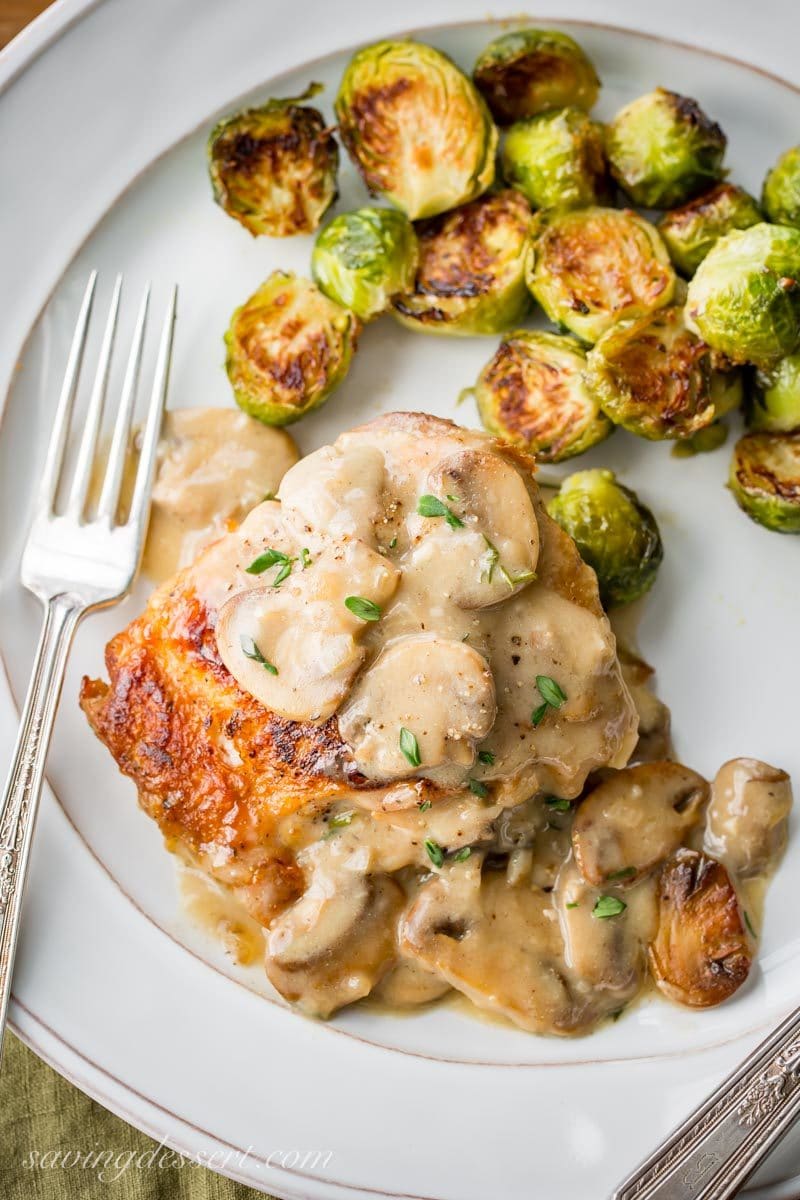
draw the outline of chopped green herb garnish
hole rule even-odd
[[[750,933],[755,940],[758,936],[751,922],[748,912],[745,909],[744,914],[744,920],[747,928]]]
[[[629,866],[609,874],[605,877],[607,881],[612,882],[612,881],[621,880],[632,877],[636,874],[636,868],[632,866]]]
[[[469,788],[472,793],[478,797],[484,799],[488,794],[488,789],[486,785],[475,779],[469,779]]]
[[[537,687],[544,701],[553,708],[558,708],[567,700],[567,696],[557,682],[548,676],[542,675],[537,675],[536,680]]]
[[[495,762],[495,757],[494,753],[488,750],[480,750],[477,756],[480,762],[485,765],[493,765]]]
[[[270,548],[255,559],[245,569],[247,573],[258,575],[262,573],[269,568],[279,563],[286,565],[291,561],[288,555],[276,549]]]
[[[469,846],[465,846],[455,853],[453,855],[453,861],[459,863],[466,861],[471,855],[471,849]]]
[[[246,635],[240,635],[240,646],[245,656],[263,666],[269,673],[277,676],[279,673],[277,667],[266,659],[258,647],[253,638]]]
[[[311,559],[309,550],[306,548],[302,548],[300,552],[300,560],[303,571],[311,564]]]
[[[431,839],[425,839],[424,846],[430,860],[437,867],[442,867],[444,860],[444,852],[437,842]]]
[[[459,497],[447,493],[446,498],[453,503],[460,503]]]
[[[594,906],[592,911],[594,916],[599,919],[606,919],[615,917],[619,915],[627,908],[627,904],[617,897],[604,895],[599,897]]]
[[[538,727],[545,715],[549,707],[548,703],[544,702],[533,711],[531,718],[531,722],[534,727]]]
[[[548,796],[543,799],[547,807],[554,811],[561,812],[569,812],[572,806],[571,802],[566,799],[554,796]]]
[[[421,761],[419,747],[417,739],[413,733],[403,726],[400,731],[399,740],[400,749],[406,759],[412,766],[417,767],[421,765]]]
[[[419,806],[419,812],[422,813],[427,811],[431,808],[432,804],[431,800],[425,799]]]
[[[482,568],[480,577],[483,582],[492,583],[494,571],[500,559],[499,551],[484,535],[484,539],[487,549],[481,557],[480,562],[485,564]]]
[[[443,517],[452,529],[463,527],[463,521],[455,514],[437,497],[427,493],[419,498],[417,510],[418,514],[427,517]]]
[[[397,545],[398,539],[395,535],[389,543],[389,549],[394,549]]]
[[[327,840],[336,834],[338,830],[351,824],[356,813],[352,811],[335,814],[328,820],[328,827],[326,831],[323,835],[323,840]]]
[[[370,600],[366,598],[358,596],[348,596],[344,601],[345,607],[358,618],[365,622],[372,622],[380,620],[382,614],[380,607]]]
[[[572,901],[574,902],[566,902],[566,909],[573,909],[579,907],[579,902]]]
[[[291,574],[292,570],[293,560],[290,560],[283,563],[272,582],[272,586],[277,588]]]

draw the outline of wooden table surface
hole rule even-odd
[[[0,0],[0,48],[8,42],[27,24],[31,21],[48,6],[51,0]]]

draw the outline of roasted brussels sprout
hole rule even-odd
[[[411,41],[382,41],[356,52],[344,73],[335,104],[340,133],[350,155],[371,193],[383,196],[413,219],[433,216],[473,199],[487,189],[494,180],[497,131],[486,105],[472,83],[446,55],[427,45]]]
[[[475,390],[475,396],[481,420],[488,431],[535,455],[542,462],[556,462],[580,454],[608,436],[613,428],[611,421],[601,412],[598,400],[586,380],[586,353],[580,342],[569,336],[520,329],[508,335],[479,375]]]
[[[606,128],[606,151],[612,175],[635,203],[648,208],[668,208],[684,203],[723,176],[722,164],[727,140],[721,128],[707,117],[695,100],[660,87],[624,107]]]
[[[800,433],[781,433],[758,432],[745,435],[737,442],[732,460],[729,481],[729,485],[739,506],[756,522],[773,531],[791,534],[800,534]]]
[[[408,328],[428,333],[466,335],[495,334],[511,328],[524,317],[530,303],[526,283],[531,215],[527,202],[519,192],[508,189],[479,199],[418,225],[419,259],[413,286],[393,299],[393,314]]]
[[[590,118],[580,109],[572,107],[546,113],[516,123],[509,130],[505,140],[502,158],[503,173],[507,182],[521,191],[535,208],[574,208],[596,204],[608,191],[608,175],[605,161],[601,126]]]
[[[557,213],[543,213],[537,218],[533,248],[528,273],[528,284],[534,296],[550,319],[590,343],[596,341],[618,320],[644,315],[670,303],[675,289],[676,278],[666,250],[655,227],[633,212],[601,207]]]
[[[227,371],[237,403],[244,411],[270,425],[285,425],[293,422],[322,404],[346,375],[356,346],[360,323],[355,315],[327,298],[311,281],[282,271],[275,271],[233,315],[225,337]]]
[[[688,203],[665,214],[659,223],[658,228],[677,269],[690,278],[718,239],[733,230],[747,228],[764,220],[758,204],[745,190],[728,183],[720,183]]]
[[[491,42],[479,57],[474,67],[473,78],[498,123],[504,125],[545,111],[570,105],[588,111],[594,104],[600,91],[600,82],[592,64],[584,52],[573,39],[565,34],[549,30],[526,29],[503,35]]]
[[[638,319],[618,323],[603,336],[588,355],[589,380],[606,414],[615,423],[635,434],[653,440],[689,438],[729,410],[741,399],[741,386],[735,373],[732,380],[714,369],[712,351],[698,336],[686,328],[681,307],[671,306]]]
[[[703,261],[689,285],[686,306],[687,320],[713,349],[720,351],[734,362],[750,362],[766,368],[795,351],[800,340],[800,231],[783,226],[761,223],[747,229],[730,233],[718,241]]]
[[[338,145],[318,109],[299,103],[321,90],[320,85],[312,85],[301,98],[285,100],[271,100],[261,106],[240,111],[219,122],[210,133],[207,150],[210,175],[215,201],[254,235],[287,236],[314,231],[337,195]]]
[[[776,432],[788,432],[800,430],[800,352],[781,360],[775,367],[768,371],[756,371],[748,416],[748,423],[752,429]]]
[[[792,226],[800,230],[800,144],[786,151],[768,173],[764,182],[762,196],[762,205],[769,220],[779,224]]]
[[[657,523],[651,511],[641,503],[635,493],[618,482],[612,470],[593,469],[575,473],[567,478],[547,506],[550,516],[572,537],[583,560],[596,571],[602,602],[607,608],[626,604],[638,598],[651,588],[663,556],[663,547]]]
[[[363,321],[368,321],[387,310],[394,295],[411,287],[415,276],[418,254],[417,240],[411,221],[397,209],[365,207],[336,217],[317,234],[312,256],[312,274],[316,283],[329,298],[350,309]]]

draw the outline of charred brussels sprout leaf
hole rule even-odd
[[[321,405],[346,375],[361,326],[356,316],[323,295],[312,281],[276,270],[233,316],[225,338],[227,352],[226,368],[237,403],[244,411],[270,425],[287,425]]]
[[[338,147],[320,112],[295,100],[272,100],[262,106],[241,111],[223,120],[212,130],[208,144],[209,169],[215,201],[254,235],[287,236],[314,231],[337,194]],[[320,85],[312,85],[300,101],[320,91]]]
[[[771,371],[756,371],[748,420],[750,427],[754,429],[775,432],[788,432],[800,430],[800,353],[784,358]]]
[[[506,34],[492,41],[478,58],[472,75],[498,123],[504,125],[549,110],[573,105],[588,112],[594,104],[600,91],[600,82],[592,64],[580,46],[569,35],[549,30],[528,29]]]
[[[740,396],[727,380],[718,382],[710,349],[698,336],[685,327],[682,308],[671,306],[637,320],[617,324],[602,337],[588,356],[589,378],[604,411],[613,422],[638,435],[653,440],[689,438],[729,410]]]
[[[612,175],[635,203],[648,208],[669,208],[687,201],[723,176],[722,163],[726,147],[726,138],[720,127],[710,120],[694,100],[659,87],[624,107],[606,128],[606,150]]]
[[[578,108],[567,108],[533,117],[514,124],[507,133],[502,156],[503,173],[507,182],[521,191],[535,208],[575,208],[594,204],[608,192],[608,180],[601,127]]]
[[[586,352],[580,343],[572,337],[520,329],[507,336],[481,372],[474,392],[482,422],[488,431],[533,454],[542,462],[556,462],[582,453],[608,436],[614,427],[600,410],[599,401],[586,379]]]
[[[512,327],[524,317],[530,303],[525,279],[528,256],[531,215],[527,202],[519,192],[506,190],[476,200],[453,211],[418,225],[419,259],[413,287],[393,299],[393,314],[407,327],[421,332],[464,335],[496,334]]]
[[[675,290],[676,278],[665,247],[655,227],[633,212],[601,207],[557,213],[543,213],[537,218],[534,243],[528,275],[528,284],[532,293],[550,319],[587,342],[595,342],[617,321],[644,315],[670,303]]]
[[[800,230],[800,144],[786,151],[767,175],[764,182],[762,196],[762,205],[769,220],[778,224],[792,226]]]
[[[476,197],[489,187],[494,178],[497,131],[486,105],[470,81],[446,55],[427,45],[411,41],[382,41],[358,51],[347,66],[335,103],[341,138],[370,191],[385,198],[413,219],[436,215]]]
[[[800,230],[762,223],[745,230],[733,232],[720,239],[702,262],[688,288],[686,311],[688,321],[711,347],[737,362],[750,362],[766,368],[794,352],[800,340]]]
[[[800,434],[758,432],[745,435],[736,445],[731,465],[729,484],[737,503],[754,521],[775,532],[800,534]]]
[[[651,588],[663,556],[663,548],[657,523],[651,511],[639,501],[635,493],[618,482],[612,471],[595,469],[574,473],[563,482],[558,493],[547,505],[548,513],[574,540],[582,558],[597,574],[601,598],[606,608],[631,603]]]
[[[366,207],[336,217],[318,233],[312,255],[312,274],[319,287],[329,298],[350,309],[363,321],[368,321],[387,310],[394,295],[412,286],[418,257],[417,239],[410,221],[403,213],[395,209]]]
[[[745,229],[761,222],[763,218],[758,204],[746,191],[732,184],[721,183],[684,205],[665,214],[658,227],[675,266],[686,276],[692,276],[719,238],[737,229]]]

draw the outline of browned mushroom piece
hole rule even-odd
[[[312,1016],[326,1017],[339,1008],[367,995],[395,957],[394,929],[404,898],[403,890],[388,877],[343,873],[335,878],[335,887],[330,887],[330,880],[312,881],[304,895],[272,924],[267,942],[266,973],[274,987],[286,998]]]
[[[689,830],[698,822],[709,796],[709,785],[700,775],[679,763],[658,762],[641,764],[612,773],[590,793],[580,806],[572,828],[573,851],[583,878],[594,887],[609,882],[626,886],[637,882],[680,846]]]
[[[681,848],[662,868],[659,884],[659,921],[657,934],[649,949],[650,971],[659,989],[674,1001],[692,1007],[709,1007],[720,1003],[734,993],[746,980],[752,963],[753,951],[735,888],[725,868],[714,859],[695,851]]]
[[[638,741],[631,757],[631,763],[653,762],[672,758],[671,726],[670,709],[657,697],[651,686],[654,670],[647,662],[621,644],[618,636],[617,649],[623,678],[629,690],[639,718]]]
[[[741,879],[768,873],[778,862],[785,848],[788,834],[788,819],[792,804],[792,790],[790,778],[786,772],[755,759],[739,758],[725,763],[719,770],[713,784],[711,801],[708,809],[705,847],[719,858]]]

